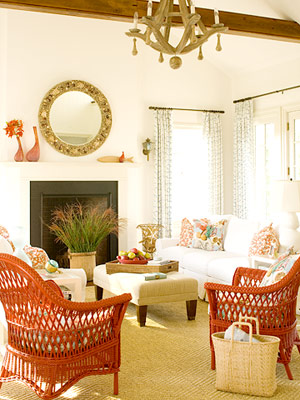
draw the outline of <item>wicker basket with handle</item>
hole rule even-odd
[[[252,323],[239,321],[232,324],[232,331],[231,340],[224,339],[224,332],[221,332],[212,334],[212,338],[216,356],[216,388],[223,391],[245,394],[269,397],[273,395],[277,387],[276,378],[276,365],[279,348],[280,339],[276,337],[264,335],[259,335],[258,319],[254,318],[249,318],[256,320],[256,328],[257,334],[253,336],[252,327]],[[244,325],[249,326],[249,342],[242,342],[233,340],[235,326]],[[260,341],[258,342],[252,342],[252,336]]]

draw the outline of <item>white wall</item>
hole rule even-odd
[[[99,156],[112,155],[120,155],[123,150],[126,156],[133,156],[142,171],[140,181],[128,182],[128,190],[142,195],[138,210],[136,220],[131,221],[131,227],[140,223],[152,222],[152,183],[153,157],[148,163],[142,152],[141,143],[148,137],[153,138],[153,113],[147,108],[151,105],[158,106],[209,109],[222,109],[226,111],[222,118],[224,128],[225,172],[225,212],[231,212],[231,182],[232,178],[231,151],[231,125],[232,119],[230,103],[231,95],[231,80],[207,60],[197,61],[197,52],[184,56],[182,68],[175,71],[170,68],[167,59],[163,65],[158,63],[158,53],[146,47],[144,43],[138,42],[139,55],[135,57],[131,56],[132,41],[123,33],[130,28],[130,24],[100,20],[12,10],[0,10],[1,19],[7,19],[7,29],[0,38],[0,45],[7,48],[7,54],[1,52],[2,63],[7,70],[7,77],[0,69],[0,86],[6,88],[6,94],[1,90],[1,97],[5,96],[6,112],[1,117],[1,127],[5,127],[5,120],[16,118],[24,120],[25,133],[22,141],[26,151],[32,147],[34,140],[32,126],[38,125],[38,110],[42,99],[48,90],[59,82],[70,79],[81,79],[93,84],[103,92],[109,101],[112,110],[113,122],[111,133],[105,143],[95,152],[87,156],[74,159],[61,154],[55,150],[40,136],[41,153],[40,162],[95,162],[95,168],[102,168],[96,160]],[[12,161],[17,148],[16,140],[1,136],[3,146],[0,161]],[[137,238],[133,237],[132,241],[134,245]]]

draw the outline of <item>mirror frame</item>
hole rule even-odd
[[[48,143],[58,151],[68,156],[83,156],[91,153],[97,150],[106,140],[110,132],[112,124],[112,113],[107,99],[101,91],[92,85],[84,81],[78,80],[69,80],[60,83],[51,88],[44,97],[40,106],[38,116],[40,130]],[[50,122],[50,113],[51,107],[55,100],[61,95],[71,91],[79,91],[87,94],[98,104],[101,114],[101,126],[96,136],[88,143],[81,145],[75,145],[69,144],[59,139],[53,131]]]

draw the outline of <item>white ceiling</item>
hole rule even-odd
[[[300,43],[295,43],[280,41],[230,35],[223,34],[221,39],[223,51],[219,52],[215,52],[216,41],[216,37],[211,38],[203,47],[204,57],[216,66],[232,77],[238,74],[249,73],[275,65],[278,65],[298,59],[300,59]],[[221,10],[275,18],[293,20],[300,23],[300,0],[195,0],[195,6],[212,9],[216,8]]]

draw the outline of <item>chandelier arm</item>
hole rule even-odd
[[[212,30],[210,30],[204,35],[200,38],[197,38],[197,41],[198,42],[189,44],[189,45],[182,49],[181,54],[185,54],[195,49],[206,42],[210,37],[211,36],[217,33],[224,32],[229,28],[224,27],[220,27]]]
[[[172,16],[168,15],[166,19],[166,24],[164,32],[164,36],[166,41],[168,42],[169,40],[170,33],[172,21]],[[173,1],[170,1],[169,4],[169,14],[173,12]]]
[[[189,21],[189,17],[190,13],[186,4],[186,0],[178,0],[180,12],[182,15],[182,19],[184,26],[188,25]]]
[[[175,54],[175,48],[166,41],[159,29],[156,25],[154,21],[148,18],[142,17],[142,22],[146,24],[151,30],[155,37],[157,41],[160,45],[162,49],[161,51],[168,54]],[[152,41],[148,44],[150,44],[150,46],[154,48],[152,45],[153,43]]]
[[[201,16],[200,17],[198,23],[198,25],[203,33],[204,34],[206,34],[207,30],[208,31],[206,27],[202,21]]]
[[[176,54],[180,54],[185,46],[188,40],[190,39],[192,28],[198,21],[200,17],[196,14],[195,14],[190,17],[186,26],[185,25],[185,29],[181,39],[179,43],[175,49]]]
[[[161,0],[161,3],[160,1],[159,6],[153,18],[156,24],[160,26],[161,27],[165,17],[167,17],[168,10],[170,7],[170,2],[173,6],[173,0]]]
[[[166,54],[173,55],[175,54],[175,49],[169,49],[169,50],[162,48],[160,44],[152,41],[150,41],[149,46],[155,50]],[[146,35],[145,33],[135,32],[125,32],[125,34],[129,37],[139,38],[146,42]]]
[[[136,37],[142,39],[144,42],[146,39],[146,35],[145,33],[135,32],[125,32],[125,34],[129,37]]]

